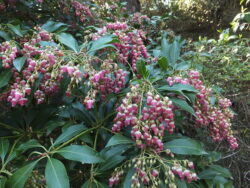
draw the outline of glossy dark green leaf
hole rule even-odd
[[[23,188],[27,180],[31,174],[38,161],[35,161],[17,170],[10,178],[7,182],[7,188]]]
[[[180,180],[176,178],[175,181],[176,179],[176,184],[178,188],[188,188],[187,185],[186,181],[182,180]]]
[[[134,144],[134,141],[129,138],[124,136],[120,134],[115,134],[114,136],[110,138],[110,139],[105,147],[107,147],[123,144]]]
[[[18,57],[20,58],[16,58],[13,62],[14,67],[20,72],[26,61],[27,57]]]
[[[11,39],[10,35],[6,32],[4,31],[0,31],[0,37],[6,40],[6,41],[11,40]]]
[[[16,25],[8,24],[7,25],[11,30],[13,32],[20,37],[23,37],[23,33],[24,34],[22,29],[21,29],[20,25]]]
[[[167,91],[180,92],[185,91],[197,93],[198,92],[193,86],[185,84],[181,84],[177,83],[179,84],[174,84],[173,86],[165,85],[159,88],[160,91]]]
[[[0,72],[0,88],[1,88],[7,85],[12,75],[12,74],[11,70],[4,70]]]
[[[66,124],[66,122],[61,120],[52,120],[48,122],[48,124],[47,122],[45,126],[47,131],[46,134],[47,135],[48,135],[55,129],[59,127],[61,127]]]
[[[163,70],[167,70],[169,68],[168,59],[165,57],[160,57],[157,62],[161,69]]]
[[[181,99],[175,98],[170,98],[174,105],[175,105],[181,109],[186,111],[190,113],[195,116],[195,112],[193,108],[185,101]]]
[[[100,171],[105,171],[111,169],[115,167],[123,161],[124,161],[126,157],[124,156],[117,155],[113,156],[109,158],[106,159],[104,163],[103,161],[103,164],[101,164],[99,169],[97,170]]]
[[[9,148],[9,141],[6,139],[0,139],[0,156],[3,161],[5,157],[8,152]]]
[[[69,180],[66,169],[63,163],[58,160],[53,158],[49,158],[46,165],[45,173],[46,183],[48,187],[49,188],[68,188],[70,187],[69,182]]]
[[[86,128],[86,127],[81,124],[77,125],[75,125],[71,126],[64,131],[55,141],[53,144],[53,146],[59,145],[60,144],[66,141],[67,141],[81,132],[87,129]]]
[[[60,33],[58,36],[58,38],[59,42],[63,44],[72,50],[77,53],[79,52],[79,46],[76,40],[71,34],[67,33]]]
[[[245,12],[243,15],[243,19],[247,22],[250,23],[250,12]]]
[[[144,77],[142,78],[147,78],[149,75],[149,71],[147,70],[145,62],[143,60],[139,60],[136,65],[137,70],[140,75]]]
[[[42,26],[41,28],[49,32],[54,32],[60,29],[61,27],[66,26],[67,26],[67,24],[60,22],[49,21],[47,22],[43,25]]]
[[[209,165],[211,166],[209,167],[215,171],[219,172],[222,176],[228,178],[232,178],[232,176],[229,170],[218,165]]]
[[[40,147],[42,147],[42,145],[36,140],[33,139],[28,141],[27,142],[20,145],[17,149],[19,151],[24,152],[28,150],[29,149]]]
[[[100,38],[96,40],[91,42],[89,45],[90,46],[87,53],[90,55],[94,55],[98,50],[105,48],[112,48],[116,49],[116,47],[111,43],[116,43],[120,41],[113,35],[106,35],[102,37],[100,37]]]
[[[50,41],[42,41],[38,43],[42,46],[40,47],[43,47],[49,46],[56,47],[59,45],[57,43]]]
[[[60,155],[69,160],[78,161],[82,163],[88,163],[90,164],[95,163],[99,163],[104,161],[97,152],[88,146],[71,145],[66,147],[65,147],[57,151],[56,153],[60,154]]]
[[[172,153],[183,155],[206,155],[207,153],[204,149],[201,143],[195,140],[188,138],[184,138],[180,139],[176,139],[171,141],[164,144],[165,149],[170,149]]]
[[[132,176],[134,175],[135,171],[136,171],[134,167],[131,167],[128,171],[124,180],[122,188],[123,186],[123,188],[127,188],[131,187],[132,181]]]
[[[120,155],[127,151],[127,150],[133,146],[132,144],[118,144],[120,145],[115,145],[111,147],[106,147],[102,150],[101,150],[100,154],[102,154],[100,155],[107,159],[108,158],[109,158],[116,155]]]

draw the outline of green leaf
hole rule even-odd
[[[176,182],[177,187],[180,188],[188,188],[186,182],[187,181],[181,180],[180,180],[176,178],[175,180]]]
[[[49,32],[54,32],[60,29],[61,27],[66,26],[68,25],[66,24],[61,22],[47,21],[44,25],[43,24],[41,28]]]
[[[71,126],[64,131],[55,141],[53,144],[53,146],[55,146],[64,142],[67,141],[81,132],[87,129],[85,128],[87,127],[85,127],[81,124],[77,125],[75,125]]]
[[[149,72],[146,67],[145,62],[143,60],[139,60],[136,65],[137,70],[140,75],[144,77],[142,78],[147,78],[149,76]]]
[[[46,134],[47,135],[49,135],[52,131],[58,127],[60,127],[66,124],[67,123],[61,120],[52,120],[48,122],[48,124],[47,122],[45,126],[47,131]]]
[[[4,31],[0,31],[0,37],[6,40],[6,41],[11,40],[11,38],[8,33]]]
[[[83,188],[90,188],[90,186],[92,186],[94,187],[92,188],[96,188],[92,185],[92,184],[90,180],[88,180],[80,187]]]
[[[1,139],[0,142],[0,156],[3,161],[5,157],[8,152],[9,148],[9,141],[6,139]]]
[[[20,58],[16,58],[13,62],[14,67],[20,72],[22,68],[26,61],[27,57],[18,57]]]
[[[71,49],[76,53],[80,52],[79,51],[79,46],[76,40],[71,34],[67,33],[60,33],[58,36],[58,38],[59,42],[63,44]]]
[[[167,32],[164,32],[162,36],[161,43],[161,56],[163,56],[167,58],[169,61],[170,59],[170,53],[169,55],[170,51],[170,47],[171,47],[167,39]]]
[[[89,43],[89,48],[87,53],[90,55],[95,55],[96,52],[101,49],[109,47],[116,49],[116,47],[111,43],[117,43],[120,41],[113,35],[106,35],[102,37],[101,37],[98,39]]]
[[[50,41],[42,41],[38,43],[42,46],[41,47],[51,46],[52,47],[56,47],[59,45],[57,43]]]
[[[20,25],[16,25],[8,24],[7,25],[11,30],[12,31],[17,35],[21,37],[23,37],[24,32],[20,27]]]
[[[215,171],[219,172],[222,176],[228,178],[232,178],[232,176],[229,170],[218,165],[209,165],[211,166],[209,167]]]
[[[66,169],[63,163],[56,159],[52,158],[48,158],[48,159],[45,171],[46,185],[47,183],[48,188],[68,188],[70,187],[69,183],[69,179],[67,174]]]
[[[243,19],[247,22],[250,23],[250,12],[245,12],[243,15]]]
[[[177,66],[176,65],[176,63],[180,56],[181,44],[179,40],[177,40],[177,36],[171,45],[170,50],[169,54],[170,52],[170,63],[172,66],[173,67]]]
[[[123,188],[127,188],[131,187],[132,183],[132,177],[136,171],[134,167],[131,167],[128,171],[124,181],[123,184]]]
[[[20,145],[17,149],[17,150],[22,152],[22,153],[28,150],[29,149],[33,148],[42,147],[42,145],[36,140],[33,139],[28,141],[27,142]]]
[[[105,147],[107,147],[123,144],[134,144],[134,141],[129,138],[124,136],[120,134],[114,134],[116,135],[112,136]]]
[[[57,151],[56,152],[65,158],[69,160],[78,161],[82,163],[88,163],[90,164],[103,162],[103,159],[99,156],[98,152],[97,152],[91,148],[87,146],[72,145],[63,148]]]
[[[105,162],[103,162],[100,166],[99,170],[97,171],[105,171],[111,169],[115,167],[123,161],[124,161],[126,157],[124,156],[116,155],[114,156],[113,156],[105,160]]]
[[[182,70],[180,71],[187,70],[190,68],[190,64],[187,62],[181,62],[183,63],[178,63],[176,66],[176,70]]]
[[[167,70],[169,68],[168,59],[165,57],[161,57],[157,60],[159,61],[157,62],[161,69],[163,70]]]
[[[0,76],[0,88],[1,88],[7,85],[12,75],[12,74],[11,70],[7,69],[9,70],[5,70],[1,71]]]
[[[180,108],[190,113],[195,116],[195,112],[193,108],[185,101],[181,99],[175,98],[170,98],[170,99],[174,104],[175,105]]]
[[[165,149],[170,149],[172,153],[183,155],[203,155],[207,154],[204,149],[201,143],[197,141],[193,140],[189,138],[183,138],[181,139],[176,139],[171,141],[164,144]]]
[[[180,93],[184,91],[192,92],[196,93],[198,92],[193,86],[185,84],[181,84],[177,83],[179,84],[174,84],[173,86],[165,85],[159,88],[160,91],[171,91]]]
[[[117,145],[110,147],[106,147],[102,150],[101,151],[100,153],[102,157],[103,156],[106,159],[116,155],[120,155],[126,151],[134,145],[126,144],[119,144],[121,145]]]
[[[7,182],[7,187],[10,188],[20,188],[24,187],[25,183],[31,174],[38,161],[39,160],[35,161],[17,170],[11,177]]]

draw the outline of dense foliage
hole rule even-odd
[[[221,158],[221,153],[205,148],[206,143],[226,143],[230,151],[239,147],[230,124],[234,115],[230,108],[232,104],[230,100],[224,97],[213,87],[206,83],[209,79],[204,80],[199,68],[200,62],[209,69],[208,61],[212,59],[216,62],[224,58],[220,49],[226,54],[233,48],[225,49],[226,41],[199,42],[192,47],[196,52],[184,50],[191,47],[180,37],[160,29],[165,20],[158,17],[151,18],[138,13],[130,15],[126,12],[125,3],[113,2],[100,6],[91,2],[38,0],[34,1],[14,0],[0,1],[1,22],[0,27],[0,60],[1,64],[0,75],[1,108],[0,123],[0,156],[1,160],[0,179],[0,187],[18,188],[23,187],[47,187],[52,188],[83,187],[170,187],[233,187],[232,177],[229,171],[215,163]],[[246,51],[241,51],[249,41],[239,43],[239,50],[243,54],[241,58],[247,63],[249,58]],[[209,59],[203,58],[203,50],[213,53],[213,58]],[[211,51],[211,45],[216,47],[215,53]],[[200,45],[207,45],[199,51]],[[204,69],[205,73],[215,74]],[[225,79],[218,76],[216,80]],[[229,73],[233,67],[229,66]],[[244,67],[239,70],[245,72]]]

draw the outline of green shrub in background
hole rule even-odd
[[[222,31],[218,40],[213,39],[209,40],[206,38],[202,38],[198,41],[190,44],[189,48],[192,48],[192,51],[184,54],[183,58],[187,60],[191,63],[193,67],[198,67],[204,74],[205,79],[210,83],[215,84],[219,86],[224,89],[226,93],[232,93],[245,92],[249,91],[250,79],[250,39],[245,38],[241,38],[235,35],[230,35],[228,30],[224,30],[226,31]]]

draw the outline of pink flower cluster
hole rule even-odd
[[[36,99],[36,103],[39,104],[45,102],[46,96],[53,94],[59,90],[59,85],[65,71],[71,78],[71,82],[69,87],[75,83],[80,81],[83,75],[76,66],[70,65],[66,62],[60,62],[64,65],[57,64],[60,58],[64,54],[56,47],[43,47],[42,49],[39,43],[42,41],[53,41],[51,34],[38,28],[34,28],[38,31],[31,39],[25,42],[22,46],[21,50],[18,53],[16,48],[10,44],[12,43],[5,42],[1,45],[0,49],[2,54],[1,58],[3,61],[3,68],[11,68],[13,78],[10,83],[8,88],[5,92],[1,100],[6,100],[11,103],[12,107],[14,107],[18,105],[22,106],[26,105],[28,101],[28,97],[31,93],[32,88],[37,80],[40,79],[39,85],[34,92],[34,98]],[[13,61],[15,58],[17,53],[21,55],[26,58],[23,68],[20,72],[13,66]]]
[[[120,43],[116,43],[114,44],[118,50],[118,60],[125,64],[129,63],[132,65],[132,69],[136,72],[136,62],[137,62],[139,58],[148,58],[149,56],[147,52],[147,50],[143,42],[142,34],[143,33],[137,30],[131,31],[129,31],[129,28],[126,23],[123,23],[117,22],[115,23],[108,23],[107,26],[103,27],[100,31],[92,36],[94,41],[95,40],[96,40],[102,36],[110,32],[116,36],[120,41]]]
[[[180,166],[173,166],[172,169],[171,169],[174,174],[174,175],[178,175],[181,180],[185,180],[189,183],[193,181],[197,181],[198,179],[198,177],[196,173],[189,171],[191,170],[185,169],[185,170]]]
[[[150,181],[150,178],[154,178],[158,177],[159,173],[158,170],[155,169],[151,170],[150,174],[146,174],[148,173],[144,170],[141,170],[143,169],[137,167],[136,169],[136,173],[138,176],[138,178],[134,176],[132,178],[132,185],[136,186],[137,185],[141,182],[140,181],[145,185],[149,185]]]
[[[92,82],[93,87],[101,93],[101,98],[103,99],[105,98],[107,94],[120,92],[121,89],[125,87],[127,72],[126,72],[121,69],[118,70],[112,73],[110,70],[102,70],[95,74],[91,77],[90,78],[91,84]]]
[[[119,132],[123,127],[130,126],[132,127],[131,134],[132,138],[136,141],[137,146],[140,148],[144,148],[149,147],[153,149],[158,153],[164,149],[162,139],[164,135],[164,131],[166,130],[170,133],[172,133],[175,126],[174,123],[174,116],[172,108],[173,108],[172,102],[166,97],[163,99],[158,95],[153,95],[152,93],[148,92],[146,96],[146,103],[144,108],[142,110],[140,115],[139,108],[142,108],[138,104],[143,97],[138,93],[132,94],[134,93],[128,93],[127,95],[123,100],[121,105],[117,109],[118,113],[114,121],[115,122],[112,128],[113,132]]]
[[[134,14],[133,15],[131,21],[132,24],[140,25],[141,26],[150,21],[150,18],[148,16],[140,14],[141,13],[136,13]]]
[[[113,187],[113,186],[118,184],[120,181],[122,174],[123,176],[123,171],[119,171],[121,172],[115,173],[115,175],[114,175],[110,178],[109,179],[109,187]]]
[[[224,98],[219,99],[217,107],[210,104],[210,97],[212,96],[212,92],[211,88],[207,88],[200,79],[200,74],[196,71],[190,71],[188,74],[188,78],[176,77],[171,77],[167,78],[169,85],[173,85],[175,83],[189,84],[199,91],[196,96],[196,102],[194,106],[197,126],[204,126],[209,128],[210,135],[214,141],[218,141],[227,140],[229,143],[231,148],[234,149],[238,147],[237,140],[232,136],[231,125],[231,119],[233,118],[233,114],[229,108],[231,104],[230,100]]]
[[[2,64],[3,68],[11,68],[13,64],[13,60],[16,58],[18,51],[16,46],[11,42],[5,41],[7,42],[3,42],[0,47],[0,54],[4,54],[0,56],[1,61],[2,59]]]
[[[117,23],[107,23],[106,28],[109,30],[115,30],[113,31],[118,30],[128,30],[128,25],[125,23],[115,22]]]
[[[83,22],[88,18],[86,17],[93,17],[91,12],[88,6],[85,5],[77,1],[73,1],[72,4],[73,8],[74,6],[75,12],[75,14],[78,18],[79,16],[80,21]]]

